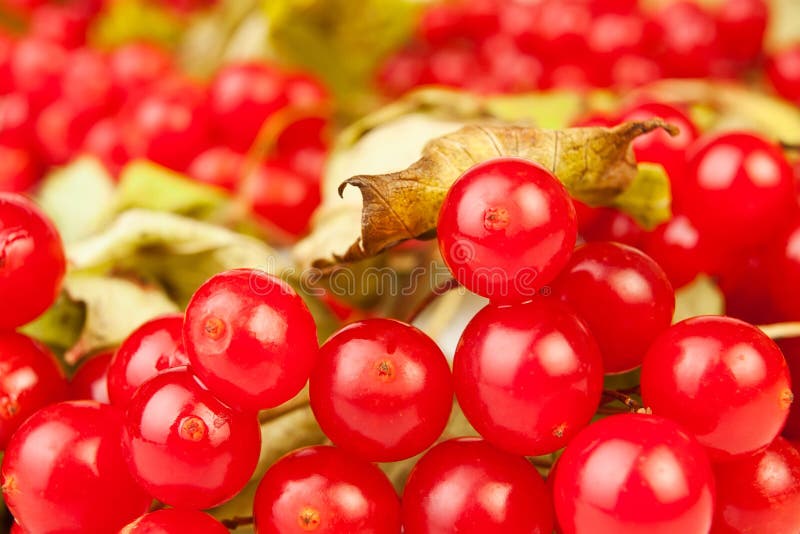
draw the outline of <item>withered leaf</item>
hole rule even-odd
[[[673,135],[677,134],[678,129],[656,118],[645,121],[627,122],[611,128],[594,127],[553,130],[494,124],[468,125],[455,132],[433,140],[426,145],[421,158],[405,170],[388,174],[355,176],[340,184],[339,193],[349,184],[360,189],[363,199],[361,236],[337,262],[351,262],[373,256],[404,240],[434,237],[439,209],[451,184],[470,167],[487,160],[499,157],[517,157],[537,162],[554,173],[573,196],[590,204],[609,204],[632,184],[637,175],[637,165],[630,144],[637,136],[661,128]]]

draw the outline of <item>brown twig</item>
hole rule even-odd
[[[783,150],[800,151],[800,143],[793,143],[781,141],[779,144]]]
[[[635,411],[642,407],[639,401],[627,394],[621,391],[611,390],[603,390],[603,404],[607,404],[616,401],[620,402],[631,410]]]
[[[414,307],[409,315],[406,319],[406,323],[411,323],[419,317],[437,298],[451,290],[460,286],[459,282],[452,278],[437,286],[420,302]]]
[[[234,530],[242,526],[252,525],[254,522],[254,518],[251,516],[244,517],[236,517],[225,519],[219,520],[227,529]]]
[[[772,339],[782,339],[794,337],[800,337],[800,322],[784,322],[782,323],[777,323],[765,325],[759,325],[758,328],[765,334]]]

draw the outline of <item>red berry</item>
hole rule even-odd
[[[719,40],[726,57],[738,62],[748,63],[757,59],[761,53],[768,22],[769,9],[765,0],[724,0],[716,13]]]
[[[647,57],[634,54],[626,54],[615,60],[610,67],[610,85],[621,91],[627,89],[639,87],[658,80],[663,77],[660,64],[652,59]]]
[[[311,405],[318,423],[334,444],[369,461],[394,461],[409,458],[425,450],[440,436],[448,420],[453,402],[452,378],[446,358],[433,340],[412,326],[389,319],[371,319],[350,324],[335,334],[320,348],[320,356],[309,381]]]
[[[687,0],[681,0],[667,5],[655,14],[655,20],[660,38],[661,49],[658,59],[667,76],[680,77],[703,77],[709,74],[712,63],[719,55],[716,20],[710,14],[695,3]]]
[[[72,104],[83,108],[95,110],[100,115],[105,114],[116,108],[113,74],[105,56],[99,52],[89,49],[81,49],[70,54],[62,79],[62,98],[69,100]]]
[[[445,534],[449,533],[480,534],[491,532],[549,534],[553,531],[553,515],[549,496],[539,473],[526,459],[499,451],[479,438],[459,438],[440,443],[430,450],[417,462],[405,486],[402,502],[404,533],[409,534]]]
[[[426,52],[421,50],[406,50],[397,53],[384,61],[378,74],[377,82],[383,93],[390,97],[398,97],[423,83],[426,72]]]
[[[563,185],[549,172],[535,163],[513,158],[500,158],[477,165],[464,173],[449,190],[440,210],[437,228],[440,251],[454,277],[468,289],[495,302],[524,301],[535,296],[536,290],[553,280],[569,258],[576,239],[577,225],[574,207]]]
[[[800,104],[800,44],[793,46],[777,52],[768,59],[766,70],[767,75],[772,85],[780,96],[786,99],[794,102]]]
[[[768,252],[758,249],[726,255],[719,254],[718,265],[716,270],[718,286],[725,298],[725,314],[752,324],[764,324],[781,321],[785,318],[776,301],[782,297],[771,294],[771,287],[778,280],[773,280],[772,265]],[[791,279],[781,284],[780,292],[785,289],[787,293],[791,291]]]
[[[255,530],[260,534],[300,534],[311,531],[317,534],[336,534],[348,532],[369,532],[375,534],[397,534],[400,530],[400,506],[397,494],[384,474],[375,466],[333,447],[317,446],[297,450],[283,457],[268,470],[259,484],[254,503]]]
[[[645,236],[645,231],[630,215],[614,208],[603,207],[597,209],[597,213],[593,219],[581,232],[585,240],[589,242],[601,241],[599,242],[612,241],[639,248]]]
[[[93,400],[103,404],[110,404],[108,388],[108,373],[109,365],[114,354],[114,351],[106,351],[91,357],[78,368],[70,381],[70,398],[74,400]]]
[[[7,94],[14,90],[14,83],[12,78],[11,65],[11,60],[13,53],[14,43],[14,39],[4,31],[0,29],[0,94]]]
[[[535,25],[538,43],[532,51],[539,53],[540,57],[544,57],[553,65],[557,65],[565,61],[587,56],[588,50],[587,37],[590,33],[592,25],[592,14],[586,2],[567,0],[545,0],[539,3]]]
[[[724,133],[708,139],[696,149],[690,158],[681,205],[702,233],[726,245],[741,248],[760,244],[766,240],[786,221],[796,208],[795,189],[791,169],[783,155],[777,147],[758,136],[746,133]]]
[[[220,69],[212,82],[210,90],[210,102],[215,128],[227,145],[236,150],[246,150],[250,148],[263,124],[269,117],[289,103],[285,90],[286,82],[284,75],[275,68],[266,64],[253,62],[229,64]]]
[[[189,364],[188,359],[184,351],[182,338],[183,316],[179,314],[171,314],[150,320],[133,331],[116,351],[108,369],[108,392],[112,403],[123,409],[128,405],[138,387],[148,380],[169,369]]]
[[[30,201],[20,195],[0,193],[0,301],[14,304],[0,306],[0,328],[11,329],[27,323],[39,316],[54,302],[59,292],[66,265],[61,239],[50,220]]]
[[[306,73],[295,73],[286,76],[284,90],[288,99],[288,104],[299,109],[307,109],[328,104],[331,98],[325,86],[317,79]]]
[[[786,420],[792,399],[787,365],[777,345],[757,328],[738,320],[726,317],[705,316],[689,319],[673,325],[655,340],[645,357],[641,375],[641,386],[644,403],[656,414],[670,418],[692,432],[715,460],[727,460],[734,456],[756,452],[763,449],[778,435]]]
[[[28,96],[34,109],[40,109],[55,100],[59,94],[59,85],[60,77],[66,66],[68,56],[66,51],[60,46],[51,42],[33,37],[27,37],[18,41],[13,50],[10,66],[15,88]]]
[[[579,433],[567,447],[557,464],[553,487],[554,501],[558,524],[563,534],[591,533],[596,534],[706,534],[711,526],[714,502],[714,480],[708,458],[696,441],[673,422],[656,416],[633,414],[610,416],[591,425]]]
[[[178,367],[162,373],[149,380],[139,388],[128,406],[123,437],[123,448],[131,472],[139,484],[153,497],[175,508],[203,509],[214,507],[234,497],[248,482],[257,464],[260,448],[261,436],[256,414],[235,411],[216,399],[187,367]]]
[[[284,162],[272,161],[260,165],[244,181],[243,190],[252,203],[253,211],[276,226],[293,235],[300,235],[307,229],[310,219],[320,202],[321,191],[319,183],[306,177],[291,169]]]
[[[240,180],[245,160],[243,155],[225,146],[217,146],[208,149],[197,156],[188,167],[187,174],[194,179],[199,182],[219,187],[231,191],[236,189]]]
[[[631,247],[611,242],[598,242],[584,245],[576,249],[571,259],[554,283],[553,294],[571,307],[587,325],[597,343],[603,358],[603,368],[606,373],[616,373],[628,371],[640,365],[645,353],[655,337],[670,326],[675,306],[674,292],[663,270],[650,257]]]
[[[168,76],[174,68],[171,57],[167,52],[149,44],[141,43],[130,43],[115,50],[110,54],[109,63],[117,94],[117,98],[121,101],[133,96]]]
[[[685,286],[696,278],[699,274],[711,272],[714,263],[711,245],[698,230],[690,218],[682,214],[675,214],[670,220],[657,227],[654,231],[647,234],[644,241],[644,250],[664,271],[675,289]]]
[[[90,20],[86,13],[70,5],[58,5],[50,4],[39,7],[34,11],[30,21],[29,34],[58,44],[69,49],[77,48],[85,43]]]
[[[800,338],[796,337],[781,339],[777,340],[777,343],[781,349],[790,371],[791,383],[794,387],[795,391],[800,390]],[[788,418],[782,432],[783,436],[791,440],[800,440],[800,402],[797,401],[792,403]]]
[[[4,450],[14,432],[30,416],[43,407],[66,398],[66,382],[63,373],[50,350],[42,344],[22,334],[14,332],[1,332],[0,337],[0,450]]]
[[[62,533],[115,532],[132,519],[147,511],[151,500],[135,483],[128,471],[120,447],[122,417],[115,408],[92,401],[71,401],[51,405],[40,410],[28,419],[14,435],[5,453],[2,466],[3,492],[5,501],[17,521],[29,532],[57,532]]]
[[[587,38],[589,50],[593,58],[603,62],[615,59],[625,54],[639,53],[645,45],[648,31],[647,22],[640,13],[635,11],[626,13],[606,13],[593,17]]]
[[[787,441],[779,437],[767,449],[759,453],[714,466],[717,491],[716,513],[712,533],[717,534],[792,534],[800,531],[800,453]]]
[[[117,176],[126,163],[131,159],[124,142],[123,135],[123,121],[113,118],[105,118],[95,123],[85,136],[83,150],[99,159],[113,176]]]
[[[595,342],[584,325],[561,303],[548,299],[519,305],[500,307],[489,305],[477,313],[464,330],[455,353],[453,368],[456,397],[468,420],[482,436],[495,446],[513,453],[532,456],[550,453],[564,446],[591,418],[597,408],[602,390],[603,374],[601,356]]]
[[[41,176],[41,170],[39,161],[35,159],[29,148],[15,147],[15,143],[7,144],[0,141],[0,192],[9,192],[13,193],[24,192],[30,189],[37,183]]]
[[[9,146],[18,147],[29,149],[33,139],[33,132],[32,123],[36,120],[27,97],[20,93],[9,93],[0,96],[0,142]]]
[[[216,395],[231,405],[256,410],[276,406],[288,400],[300,391],[306,382],[317,357],[318,349],[315,323],[303,300],[287,283],[262,271],[247,269],[239,269],[218,274],[207,281],[196,291],[187,308],[183,334],[185,346],[194,370]]]
[[[191,510],[171,509],[164,509],[145,514],[123,528],[119,534],[181,534],[185,533],[198,534],[228,534],[229,532],[223,525],[211,516],[203,512]]]
[[[75,104],[67,100],[60,99],[43,109],[35,123],[35,136],[38,147],[46,162],[55,165],[63,165],[69,162],[79,151],[89,130],[101,118],[101,113],[95,108],[86,108],[79,104]]]

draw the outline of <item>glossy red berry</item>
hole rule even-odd
[[[59,45],[45,40],[32,37],[27,37],[20,40],[15,44],[11,58],[10,65],[11,73],[16,90],[27,95],[34,109],[40,109],[55,100],[59,94],[59,85],[60,77],[66,66],[68,56],[66,51]]]
[[[678,213],[670,219],[645,236],[643,249],[664,271],[675,289],[681,288],[695,279],[699,274],[712,272],[715,257],[712,245],[696,227],[690,218],[685,215]]]
[[[106,167],[112,175],[117,176],[126,163],[131,159],[128,150],[125,145],[123,133],[124,125],[122,120],[109,117],[96,122],[87,133],[84,139],[83,151],[98,158]]]
[[[245,159],[243,155],[225,146],[215,146],[199,154],[188,167],[187,174],[195,180],[202,183],[219,187],[229,191],[235,191],[242,175]]]
[[[479,438],[459,438],[440,443],[430,450],[417,462],[405,486],[402,502],[403,524],[405,534],[446,534],[450,533],[479,534],[492,532],[550,534],[553,530],[553,516],[550,497],[539,473],[526,459],[500,451]]]
[[[97,111],[98,115],[108,113],[116,109],[118,103],[114,101],[114,84],[113,75],[106,56],[91,49],[81,49],[70,54],[61,81],[62,98],[68,100],[74,105]]]
[[[88,132],[101,116],[99,111],[95,108],[87,108],[64,99],[60,99],[44,108],[39,115],[35,123],[35,138],[40,154],[45,162],[52,165],[64,165],[74,158],[84,143],[85,138]]]
[[[690,155],[684,190],[684,197],[681,204],[686,214],[690,216],[702,233],[731,247],[744,248],[764,243],[795,210],[795,188],[791,169],[780,150],[772,144],[755,135],[747,133],[724,133],[706,140]]]
[[[634,414],[610,416],[591,425],[579,433],[567,447],[557,464],[553,486],[554,501],[558,525],[563,534],[591,533],[596,534],[706,534],[711,526],[714,503],[714,481],[710,463],[702,447],[675,423],[657,416]]]
[[[21,195],[0,193],[0,301],[14,305],[0,306],[0,328],[10,329],[27,323],[39,316],[54,302],[59,292],[66,267],[66,263],[61,239],[50,220],[30,201]]]
[[[166,78],[174,69],[171,57],[166,51],[146,43],[129,43],[113,51],[109,57],[109,65],[115,87],[116,97],[120,102],[141,92],[150,86]]]
[[[232,498],[244,487],[255,469],[259,456],[261,436],[256,414],[235,411],[218,400],[187,367],[182,367],[163,372],[142,385],[134,396],[127,410],[122,446],[131,472],[139,484],[153,497],[164,503],[177,508],[202,509],[214,507]]]
[[[107,351],[96,355],[92,356],[82,363],[70,380],[69,389],[69,395],[72,400],[93,400],[103,404],[110,404],[108,389],[108,368],[115,351]]]
[[[766,257],[761,260],[768,263],[761,272],[767,282],[766,286],[770,289],[768,296],[784,317],[793,320],[800,319],[800,277],[800,219],[795,218],[780,234]]]
[[[29,148],[33,140],[33,124],[35,117],[28,98],[23,94],[14,92],[0,96],[0,142],[11,146]]]
[[[307,532],[322,534],[335,534],[347,532],[368,532],[376,534],[396,534],[401,528],[399,499],[388,479],[377,467],[334,447],[316,446],[297,450],[283,457],[268,470],[259,484],[254,503],[255,530],[260,534],[303,534]]]
[[[90,20],[86,13],[69,5],[47,4],[37,8],[31,16],[29,31],[30,35],[56,43],[68,49],[73,49],[85,44]]]
[[[118,534],[181,534],[185,533],[200,534],[228,534],[229,532],[222,524],[211,516],[203,512],[191,510],[172,509],[160,510],[143,515],[124,527]]]
[[[681,0],[668,4],[655,13],[656,32],[659,37],[660,51],[658,59],[667,76],[676,77],[703,77],[710,74],[712,63],[719,55],[716,21],[712,15],[700,6],[690,0]]]
[[[108,369],[108,393],[112,403],[124,409],[128,404],[139,386],[153,377],[170,368],[187,365],[189,361],[184,349],[182,338],[183,316],[179,314],[169,314],[146,322],[129,335],[116,351]]]
[[[596,213],[592,220],[581,230],[581,234],[586,241],[590,242],[601,241],[612,241],[634,247],[640,247],[645,236],[645,231],[630,215],[615,208],[602,207],[597,209]]]
[[[147,511],[151,500],[135,483],[128,471],[120,447],[122,415],[114,408],[91,401],[71,401],[51,405],[40,410],[27,420],[15,434],[6,450],[2,465],[3,495],[11,513],[26,531],[33,532],[85,533],[90,532],[115,532],[134,518]]]
[[[493,445],[516,454],[534,456],[552,452],[561,448],[590,420],[598,405],[602,389],[603,373],[601,357],[595,342],[584,325],[567,307],[551,298],[520,305],[500,307],[490,305],[479,311],[466,327],[456,350],[453,366],[456,396],[465,415],[474,428]]]
[[[574,207],[562,184],[549,172],[535,163],[513,158],[500,158],[474,166],[463,174],[449,190],[440,210],[437,228],[440,251],[452,274],[464,287],[497,303],[529,300],[538,289],[552,281],[568,260],[576,239],[577,225]]]
[[[216,395],[233,406],[255,410],[276,406],[288,400],[303,388],[317,359],[318,348],[315,323],[302,298],[285,282],[262,271],[247,269],[238,269],[216,275],[203,284],[193,296],[187,308],[184,329],[184,341],[193,369]]]
[[[800,338],[794,337],[792,338],[780,339],[776,341],[780,348],[785,358],[790,371],[791,381],[794,391],[800,390]],[[788,418],[782,432],[783,436],[791,440],[800,440],[800,400],[792,403]]]
[[[628,371],[640,365],[646,351],[654,339],[671,324],[675,303],[674,291],[664,272],[658,264],[645,254],[631,247],[611,242],[597,242],[584,245],[576,249],[567,265],[553,284],[553,295],[567,304],[585,322],[597,343],[603,358],[603,368],[606,373],[616,373]]]
[[[0,142],[0,192],[25,192],[33,187],[41,177],[41,166],[29,147],[20,147],[13,143]]]
[[[290,168],[282,161],[270,161],[256,167],[251,175],[247,176],[242,187],[247,197],[252,203],[253,211],[268,222],[293,235],[300,235],[307,229],[310,219],[320,202],[320,185],[317,181],[301,174]]]
[[[778,435],[786,420],[792,399],[787,365],[777,345],[757,328],[738,320],[727,317],[706,316],[693,318],[675,324],[657,338],[646,355],[641,374],[641,389],[644,402],[656,414],[672,419],[694,434],[714,460],[727,460],[734,456],[756,452],[764,448]]]
[[[762,52],[763,43],[768,23],[769,13],[769,8],[765,0],[723,0],[716,14],[719,40],[725,56],[733,61],[745,63],[752,62],[758,58]]]
[[[776,291],[791,291],[792,280],[786,280],[779,290],[775,288],[777,280],[772,279],[774,266],[768,250],[755,249],[726,255],[718,254],[718,263],[716,271],[712,271],[716,276],[716,283],[724,295],[725,305],[725,314],[752,324],[766,324],[783,321],[788,316],[784,316],[777,301],[783,297],[772,293]]]
[[[778,437],[766,450],[714,466],[717,491],[717,500],[713,534],[791,534],[800,531],[800,453],[788,441]]]
[[[51,352],[42,344],[22,334],[8,331],[0,333],[0,450],[4,450],[12,435],[27,418],[43,407],[62,400],[66,397],[67,384],[62,371]]]
[[[777,52],[769,58],[766,68],[766,72],[769,80],[779,95],[786,99],[800,104],[800,44],[796,45]]]
[[[452,376],[446,358],[433,340],[413,326],[389,319],[371,319],[350,324],[336,333],[321,347],[319,359],[309,380],[311,405],[318,423],[334,444],[369,461],[396,461],[416,455],[431,445],[441,434],[449,418],[453,400]]]
[[[267,64],[253,62],[229,64],[220,69],[212,82],[210,90],[210,103],[216,130],[228,146],[237,150],[248,150],[254,141],[264,121],[280,109],[288,105],[288,98],[285,92],[285,81],[284,74]]]

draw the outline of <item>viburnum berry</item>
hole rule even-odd
[[[61,82],[62,99],[70,101],[73,105],[77,105],[83,108],[96,111],[97,116],[104,115],[116,110],[118,103],[114,101],[114,82],[113,75],[106,56],[101,53],[91,49],[82,49],[71,53],[67,61]]]
[[[69,395],[72,400],[93,400],[103,404],[110,404],[108,388],[108,373],[109,365],[114,355],[114,351],[106,351],[90,357],[78,367],[71,379],[69,385]]]
[[[660,51],[657,58],[667,76],[678,77],[704,77],[710,73],[713,61],[719,56],[717,26],[714,17],[700,6],[690,0],[680,0],[666,5],[654,14],[655,30],[659,36]]]
[[[388,479],[377,467],[334,447],[316,446],[297,450],[283,457],[270,467],[259,484],[253,506],[255,528],[258,533],[302,534],[311,531],[320,534],[335,534],[347,532],[370,532],[376,534],[396,534],[401,528],[399,499]]]
[[[72,5],[61,5],[52,3],[38,7],[33,11],[30,21],[29,34],[58,44],[68,49],[73,49],[85,44],[90,21],[88,14]]]
[[[535,296],[537,290],[553,280],[569,259],[576,239],[577,225],[574,207],[563,185],[547,170],[535,163],[515,158],[499,158],[476,165],[464,173],[449,190],[442,205],[437,226],[439,249],[454,278],[468,289],[497,303],[504,303],[527,300]]]
[[[211,516],[203,512],[192,510],[172,509],[159,510],[143,515],[121,529],[119,534],[181,534],[185,533],[198,534],[226,534],[230,533],[223,525]]]
[[[800,452],[785,439],[778,437],[762,452],[737,458],[731,461],[714,465],[717,492],[714,525],[712,532],[716,534],[737,534],[745,532],[755,534],[792,534],[800,531]]]
[[[63,400],[66,396],[67,385],[62,371],[50,350],[42,344],[22,334],[9,331],[0,333],[0,451],[5,448],[14,432],[27,418],[46,405]]]
[[[33,139],[33,131],[32,124],[35,120],[35,116],[28,99],[23,93],[12,92],[0,96],[0,142],[13,146],[29,149]]]
[[[624,414],[609,417],[592,424],[580,432],[567,447],[556,464],[553,486],[553,496],[558,525],[562,534],[646,534],[706,534],[711,527],[714,508],[714,479],[709,460],[698,442],[672,421],[652,415]]]
[[[123,167],[131,158],[124,141],[123,130],[124,126],[122,120],[116,118],[108,117],[95,123],[85,136],[83,146],[83,151],[98,158],[113,176],[117,176]]]
[[[487,306],[477,313],[466,327],[458,344],[453,363],[454,380],[456,397],[467,419],[484,438],[495,446],[516,454],[534,456],[553,452],[564,446],[591,418],[598,406],[602,390],[603,374],[601,355],[594,340],[583,323],[564,305],[552,298],[513,306]]]
[[[658,264],[639,250],[613,242],[597,242],[586,244],[576,249],[567,265],[553,284],[553,295],[570,306],[587,325],[597,343],[603,358],[603,368],[606,373],[616,373],[628,371],[640,365],[645,353],[655,337],[671,324],[675,303],[674,291],[664,272]]]
[[[763,450],[780,432],[787,418],[792,400],[787,364],[777,345],[756,327],[729,317],[705,316],[684,320],[670,327],[655,340],[645,357],[641,373],[641,389],[644,402],[656,414],[672,419],[694,434],[707,449],[712,459],[719,461]]]
[[[187,174],[197,181],[203,183],[219,187],[231,191],[236,189],[240,180],[245,160],[243,154],[221,145],[212,147],[196,156],[188,168]]]
[[[90,129],[101,117],[100,111],[96,108],[88,107],[65,100],[60,99],[45,107],[38,116],[35,125],[35,138],[39,152],[45,162],[51,165],[63,165],[69,162],[78,152],[83,145],[86,136]]]
[[[766,68],[766,73],[770,82],[778,94],[786,99],[800,104],[800,43],[791,47],[777,52],[768,58],[768,62]]]
[[[40,161],[33,155],[30,147],[21,147],[14,143],[0,142],[0,192],[24,192],[30,189],[37,183],[41,176],[41,168]]]
[[[307,381],[318,354],[318,345],[314,320],[302,299],[287,283],[262,271],[250,269],[238,269],[219,274],[209,279],[195,292],[186,310],[183,339],[193,369],[214,394],[232,406],[254,410],[274,407],[288,400],[300,391]]]
[[[549,534],[553,531],[553,515],[550,497],[539,473],[525,458],[500,451],[479,438],[459,438],[440,443],[427,452],[415,465],[405,485],[402,502],[403,524],[405,534],[443,534],[452,533],[479,534],[493,532]]]
[[[214,397],[187,367],[178,367],[159,374],[142,385],[136,392],[127,408],[122,447],[129,467],[138,484],[159,501],[177,508],[202,509],[214,507],[232,498],[242,489],[252,475],[259,457],[261,438],[257,417],[254,413],[235,411]]]
[[[10,65],[11,72],[15,88],[26,95],[34,109],[38,110],[57,99],[60,91],[60,77],[66,67],[68,57],[67,52],[60,45],[41,39],[33,37],[25,37],[16,42],[13,50]]]
[[[123,417],[115,408],[92,401],[70,401],[51,405],[36,412],[17,431],[6,449],[2,465],[3,497],[16,521],[28,532],[58,532],[62,533],[115,532],[134,518],[146,512],[152,500],[135,482],[128,471],[120,446]]]
[[[729,247],[742,248],[759,245],[768,239],[796,210],[795,187],[791,169],[781,151],[771,143],[754,134],[733,132],[720,134],[701,141],[690,155],[681,204],[682,209],[694,222],[701,232]]]
[[[112,403],[124,409],[139,386],[151,378],[170,368],[187,365],[189,361],[184,349],[182,338],[183,316],[179,314],[170,314],[147,321],[128,336],[116,351],[108,367],[108,393]]]
[[[796,391],[800,388],[800,338],[795,337],[780,339],[776,341],[782,352],[785,358],[790,371],[791,383]],[[787,421],[782,431],[783,436],[791,440],[800,440],[800,401],[792,403]]]
[[[601,207],[596,212],[591,221],[587,223],[581,231],[582,236],[587,242],[601,241],[599,242],[612,241],[634,247],[640,247],[645,236],[645,231],[630,215],[615,208]]]
[[[789,319],[796,320],[800,319],[800,268],[800,218],[795,217],[783,230],[767,252],[767,256],[760,260],[765,263],[762,273],[767,282],[766,287],[770,290],[768,296],[783,316]]]
[[[114,85],[115,97],[119,103],[139,94],[147,88],[166,78],[172,73],[174,66],[171,56],[165,51],[151,44],[134,42],[124,45],[112,51],[108,59]]]
[[[683,214],[675,213],[670,220],[662,224],[645,236],[643,249],[664,271],[675,289],[681,288],[695,279],[699,274],[713,272],[715,261],[713,246],[696,227],[690,218]]]
[[[777,290],[775,280],[771,279],[775,266],[773,262],[775,258],[771,258],[769,249],[754,249],[721,255],[714,272],[717,284],[724,296],[725,304],[725,314],[752,324],[766,324],[783,321],[787,317],[778,302],[783,298],[773,293]],[[781,290],[791,291],[792,280],[786,280]]]
[[[310,403],[320,427],[334,444],[368,461],[396,461],[416,455],[431,445],[441,434],[449,418],[453,400],[452,376],[446,358],[434,341],[414,327],[394,320],[377,318],[350,324],[335,334],[321,347],[319,357],[309,382]]]
[[[764,38],[768,24],[769,12],[766,0],[723,0],[716,13],[716,20],[720,45],[726,57],[736,62],[749,63],[757,59],[762,52]]]
[[[21,195],[0,193],[0,299],[9,305],[0,306],[0,328],[10,329],[26,324],[40,315],[56,300],[66,268],[66,262],[60,237],[52,223],[35,204]]]

